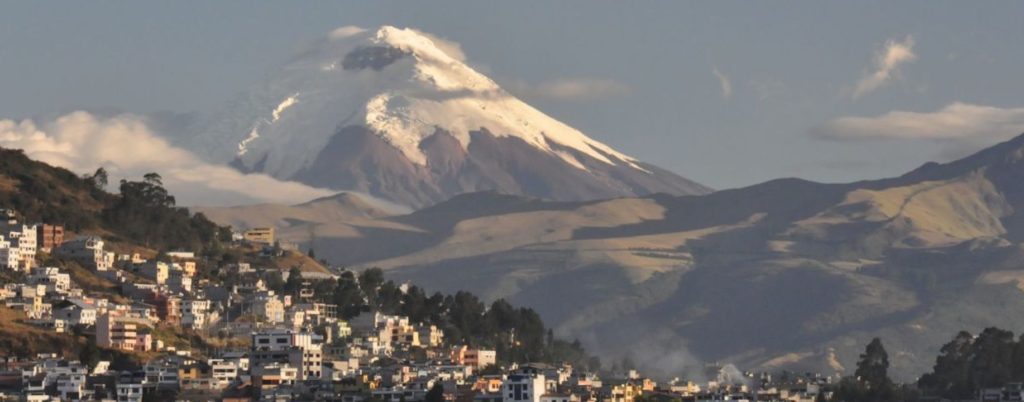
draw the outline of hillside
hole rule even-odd
[[[101,190],[94,184],[65,169],[55,167],[29,159],[22,151],[0,148],[0,206],[17,210],[27,221],[61,222],[71,230],[92,229],[100,226],[98,215],[106,206],[114,201],[113,196]]]
[[[383,267],[392,278],[411,280],[432,290],[471,289],[489,299],[503,298],[536,308],[561,334],[581,338],[588,348],[645,362],[648,368],[672,374],[700,367],[699,361],[733,362],[742,366],[849,372],[863,344],[873,336],[882,336],[892,353],[895,373],[907,378],[927,370],[938,347],[963,327],[975,332],[990,324],[1022,329],[1012,318],[1024,316],[1024,214],[1023,165],[1024,135],[950,164],[930,164],[898,178],[843,184],[823,184],[789,178],[700,196],[656,196],[585,202],[555,202],[491,193],[468,194],[407,215],[343,220],[329,225],[348,225],[352,230],[330,234],[318,231],[314,241],[318,256],[340,264]],[[286,236],[299,243],[309,242],[308,232],[290,231]]]
[[[99,234],[115,242],[129,243],[151,249],[186,249],[202,251],[219,249],[221,239],[225,238],[227,228],[219,227],[201,215],[194,215],[189,210],[176,206],[174,197],[163,188],[159,175],[151,174],[139,181],[123,181],[117,185],[118,194],[106,192],[105,174],[79,176],[67,170],[29,159],[22,151],[0,148],[0,208],[9,208],[17,212],[21,221],[29,223],[43,222],[62,225],[69,231],[78,234]]]

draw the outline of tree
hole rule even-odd
[[[360,289],[354,274],[350,271],[345,271],[339,277],[332,293],[332,302],[338,306],[338,311],[341,317],[347,320],[356,317],[362,312],[367,309],[362,291]]]
[[[425,402],[445,402],[444,388],[440,381],[435,381],[434,384],[425,396]]]
[[[891,383],[887,375],[887,371],[889,367],[888,355],[880,339],[876,337],[867,345],[864,353],[860,355],[855,374],[858,380],[864,383],[870,388],[878,388]]]
[[[267,288],[276,292],[283,293],[285,286],[285,282],[282,278],[281,272],[276,270],[268,272],[263,278],[265,282]]]
[[[359,275],[359,286],[366,298],[367,303],[371,309],[378,309],[378,288],[384,283],[383,272],[378,268],[368,268]]]
[[[969,383],[969,372],[973,335],[965,331],[960,331],[952,340],[941,348],[932,372],[922,376],[918,383],[919,387],[934,395],[954,399],[968,398],[974,394]]]
[[[983,388],[1000,387],[1013,380],[1012,375],[1014,363],[1013,358],[1015,346],[1013,332],[991,327],[985,329],[974,341],[971,348],[973,357],[970,367],[969,381],[975,391]]]
[[[104,167],[100,167],[91,175],[86,174],[82,176],[83,180],[95,187],[96,190],[103,190],[108,184],[108,174]]]
[[[79,352],[78,358],[80,362],[90,368],[90,369],[96,366],[100,358],[100,352],[95,344],[95,340],[92,338],[88,338],[82,347]]]
[[[836,400],[846,402],[880,402],[897,401],[899,397],[896,387],[888,376],[889,361],[887,352],[879,338],[874,338],[866,347],[858,362],[854,377],[847,377],[841,380],[835,396]]]
[[[288,277],[283,286],[283,293],[293,295],[293,296],[297,295],[303,286],[301,270],[298,266],[293,266],[288,272]]]
[[[143,176],[145,182],[151,184],[155,186],[163,186],[162,178],[159,174],[154,172],[150,172]]]

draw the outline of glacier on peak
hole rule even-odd
[[[335,133],[346,126],[366,126],[415,164],[425,167],[431,163],[420,148],[421,143],[440,129],[452,134],[465,150],[469,145],[471,132],[484,130],[498,137],[515,137],[580,169],[586,169],[566,147],[609,165],[621,164],[645,171],[635,160],[550,117],[508,93],[492,80],[465,64],[460,58],[447,53],[427,35],[413,29],[385,26],[375,30],[347,27],[339,28],[289,62],[266,82],[253,88],[194,136],[190,147],[209,159],[267,173],[280,178],[290,178],[310,165]]]

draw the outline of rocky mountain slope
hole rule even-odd
[[[312,243],[296,228],[291,239],[315,247],[318,255],[346,265],[384,267],[390,275],[440,290],[470,289],[489,298],[503,298],[535,308],[564,335],[577,337],[601,352],[626,355],[664,373],[697,372],[701,361],[733,362],[743,366],[848,372],[869,337],[883,336],[897,374],[909,380],[930,366],[939,346],[961,329],[978,330],[990,324],[1020,330],[1017,318],[1024,317],[1024,229],[1022,225],[1024,135],[950,164],[929,164],[898,178],[843,184],[823,184],[789,178],[700,196],[656,196],[585,202],[553,202],[489,192],[463,195],[411,214],[344,221],[347,231],[328,236],[320,230]],[[325,224],[298,220],[295,227]]]
[[[247,172],[263,172],[282,179],[296,180],[319,187],[361,192],[410,206],[424,207],[462,193],[490,190],[557,200],[582,200],[663,193],[680,195],[707,193],[708,188],[670,172],[627,156],[548,116],[503,90],[492,80],[469,67],[442,42],[415,30],[387,26],[374,30],[342,28],[310,47],[262,84],[243,94],[235,103],[194,130],[190,138],[178,139],[183,145],[213,161],[227,163]]]

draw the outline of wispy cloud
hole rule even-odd
[[[350,37],[367,31],[365,29],[357,26],[351,25],[336,28],[328,34],[328,39],[333,40],[342,39]]]
[[[295,203],[333,194],[330,190],[320,189],[293,182],[286,182],[261,174],[243,174],[229,167],[209,164],[188,151],[173,146],[152,132],[140,116],[122,115],[110,118],[101,118],[85,112],[74,112],[48,122],[0,120],[0,146],[24,150],[30,157],[80,173],[91,172],[101,166],[108,170],[112,180],[137,179],[147,172],[156,172],[162,175],[167,186],[184,205],[226,205],[257,202]]]
[[[813,133],[822,138],[838,140],[917,139],[930,140],[965,140],[1003,138],[1024,133],[1024,108],[1002,108],[956,102],[934,112],[892,111],[876,117],[840,117],[814,129]]]
[[[732,84],[728,76],[721,72],[717,67],[713,67],[712,72],[719,82],[722,97],[725,99],[730,99],[733,93]]]
[[[581,78],[567,78],[542,82],[538,84],[530,84],[523,82],[512,82],[505,85],[508,90],[516,95],[567,101],[580,101],[597,99],[614,96],[619,96],[629,93],[630,89],[627,85],[613,80]]]
[[[465,62],[467,59],[466,55],[462,49],[460,44],[454,41],[443,38],[430,33],[418,30],[414,30],[419,34],[424,36],[431,40],[437,48],[457,60]]]
[[[851,95],[855,100],[880,88],[898,76],[900,67],[905,64],[914,61],[917,57],[913,50],[915,42],[912,36],[908,35],[903,41],[899,41],[891,39],[886,42],[883,48],[877,52],[871,68],[868,72],[856,85],[853,89]]]

